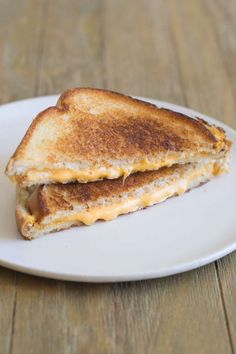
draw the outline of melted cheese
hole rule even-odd
[[[48,179],[52,179],[57,182],[62,183],[67,181],[76,180],[81,182],[86,181],[86,182],[98,180],[104,178],[112,179],[117,178],[121,176],[127,176],[134,172],[152,170],[156,170],[164,166],[169,166],[176,162],[177,156],[173,155],[163,160],[160,160],[156,162],[152,162],[147,159],[143,159],[141,162],[133,164],[127,167],[103,167],[95,169],[77,171],[77,170],[65,168],[57,169],[53,169],[45,168],[40,170],[35,168],[29,169],[26,174],[27,179],[29,179],[32,181],[36,181],[38,185],[40,182]],[[18,180],[22,176],[17,176]]]
[[[93,207],[88,210],[68,216],[67,216],[55,221],[56,223],[59,222],[79,221],[87,225],[91,225],[92,224],[99,219],[107,221],[115,219],[119,215],[125,214],[131,212],[133,212],[137,210],[163,201],[175,194],[179,195],[183,193],[187,190],[187,183],[183,183],[176,182],[170,186],[165,187],[155,193],[151,193],[147,194],[140,198],[129,198],[125,201],[124,201],[110,205],[98,207]]]
[[[58,219],[52,224],[77,221],[75,222],[82,222],[83,224],[90,225],[98,220],[102,220],[109,221],[115,219],[119,215],[125,214],[131,212],[133,212],[137,210],[163,201],[175,194],[179,195],[185,192],[186,188],[176,182],[175,184],[169,187],[163,188],[163,190],[156,193],[151,193],[144,196],[140,198],[129,198],[125,201],[124,201],[110,205],[98,207],[93,207],[88,210]]]
[[[161,202],[174,195],[178,195],[182,194],[191,187],[192,181],[201,182],[202,175],[211,175],[216,173],[218,174],[220,170],[215,171],[215,163],[209,163],[196,170],[194,170],[186,176],[175,181],[168,185],[160,186],[155,190],[157,191],[151,193],[147,193],[140,197],[130,197],[120,202],[115,203],[108,205],[92,207],[84,211],[65,216],[62,218],[55,219],[51,225],[55,225],[62,223],[73,222],[71,223],[81,222],[87,225],[91,225],[97,220],[106,220],[106,221],[115,219],[119,215],[124,214],[135,211],[142,208]],[[42,228],[46,225],[38,225],[39,228]]]

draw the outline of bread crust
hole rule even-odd
[[[22,190],[21,188],[17,187],[16,192],[16,208],[15,213],[17,226],[19,231],[24,238],[30,240],[34,237],[33,236],[34,232],[33,233],[34,218],[30,214],[27,208],[27,201],[30,194],[27,190]]]
[[[58,231],[69,228],[73,226],[80,226],[82,222],[74,220],[75,221],[61,223],[57,225],[45,225],[42,227],[39,222],[37,222],[36,218],[30,212],[27,205],[28,199],[31,193],[28,189],[23,189],[18,186],[16,192],[16,208],[15,213],[17,226],[19,231],[23,238],[27,240],[31,240],[36,238],[46,233],[50,233],[54,231]]]

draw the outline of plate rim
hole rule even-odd
[[[175,267],[174,272],[171,268],[158,271],[138,273],[133,275],[121,274],[113,276],[109,275],[102,276],[100,275],[74,275],[67,273],[59,272],[47,271],[43,269],[35,268],[31,268],[27,266],[20,265],[16,263],[5,261],[0,259],[0,266],[16,271],[26,274],[32,275],[49,279],[68,281],[80,282],[87,283],[105,283],[128,282],[135,281],[148,280],[162,278],[184,273],[200,268],[204,266],[212,263],[222,258],[227,255],[236,250],[236,241],[231,244],[216,252],[201,258],[201,259],[183,263]]]

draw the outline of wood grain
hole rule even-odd
[[[206,10],[212,27],[215,34],[215,39],[219,48],[220,54],[221,62],[228,77],[229,89],[230,87],[235,99],[236,85],[236,68],[235,64],[236,56],[236,44],[234,36],[235,31],[236,27],[236,0],[229,0],[226,7],[224,0],[218,0],[216,5],[214,0],[210,0],[206,2]],[[233,111],[229,113],[227,120],[235,129],[236,126],[236,117]]]
[[[216,33],[212,24],[214,18],[209,16],[206,5],[207,1],[194,1],[182,0],[182,6],[178,6],[177,2],[169,0],[169,13],[174,39],[176,46],[186,99],[188,106],[224,121],[229,124],[234,123],[232,120],[236,107],[235,100],[226,68],[223,64],[221,47],[218,44]]]
[[[13,345],[13,353],[23,352],[25,347],[31,353],[75,353],[79,352],[84,353],[141,353],[182,353],[197,352],[201,344],[201,353],[230,353],[227,337],[217,280],[214,275],[214,266],[209,266],[203,269],[166,279],[112,285],[76,284],[40,279],[24,275],[19,276],[18,282]]]
[[[101,87],[103,83],[102,48],[101,25],[101,1],[79,0],[70,0],[69,4],[65,0],[47,1],[47,12],[44,19],[44,26],[40,66],[40,75],[38,85],[38,94],[52,94],[64,92],[68,88],[80,86],[86,86]]]
[[[184,105],[184,93],[180,76],[178,63],[176,63],[176,50],[172,38],[171,28],[168,19],[168,11],[164,1],[144,1],[112,1],[106,0],[103,13],[104,53],[106,88],[117,90],[124,92],[142,96],[151,97],[174,102]],[[132,22],[129,15],[132,14]]]
[[[68,2],[60,0],[39,1],[21,0],[9,6],[7,0],[2,0],[0,16],[0,46],[3,54],[0,58],[0,78],[3,85],[2,102],[27,96],[59,93],[72,86],[96,86],[159,99],[186,105],[223,120],[235,126],[234,112],[235,108],[234,94],[235,90],[235,46],[234,35],[236,28],[234,9],[235,1],[185,0],[179,2],[172,0],[118,0],[72,0]],[[16,273],[0,268],[0,353],[103,353],[171,353],[175,354],[204,353],[233,353],[236,347],[235,267],[235,253],[219,262],[185,274],[157,280],[118,284],[83,284],[49,280]]]
[[[236,287],[236,276],[235,272],[236,266],[236,256],[235,252],[228,256],[217,262],[217,266],[219,274],[220,283],[222,294],[225,309],[226,317],[226,321],[231,341],[232,348],[234,353],[236,352],[236,307],[235,301]]]
[[[43,24],[44,1],[37,0],[33,2],[29,0],[19,0],[16,6],[15,2],[1,1],[0,22],[0,50],[1,52],[0,61],[1,103],[31,97],[35,94],[35,86],[38,74],[39,46],[39,39]]]
[[[42,4],[39,0],[33,3],[29,0],[19,0],[16,7],[16,2],[1,1],[0,22],[0,71],[1,93],[0,102],[3,103],[14,100],[32,96],[35,94],[34,90],[37,74],[37,53],[42,22]],[[5,269],[1,267],[0,270],[0,354],[10,353],[12,348],[12,341],[14,334],[14,324],[16,304],[17,288],[17,273]]]
[[[11,346],[11,342],[15,312],[16,296],[16,273],[2,268],[0,268],[0,327],[0,354],[4,354],[9,352]]]

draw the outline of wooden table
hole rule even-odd
[[[99,1],[85,0],[21,0],[15,1],[1,0],[0,23],[0,61],[1,103],[34,96],[59,93],[70,87],[79,86],[91,86],[107,88],[131,94],[155,98],[188,106],[224,121],[235,128],[236,124],[235,112],[236,74],[236,0],[103,0]],[[117,284],[84,284],[43,279],[0,268],[0,353],[34,353],[97,353],[162,353],[185,354],[200,353],[213,354],[232,353],[236,351],[236,253],[200,269],[164,279]]]

